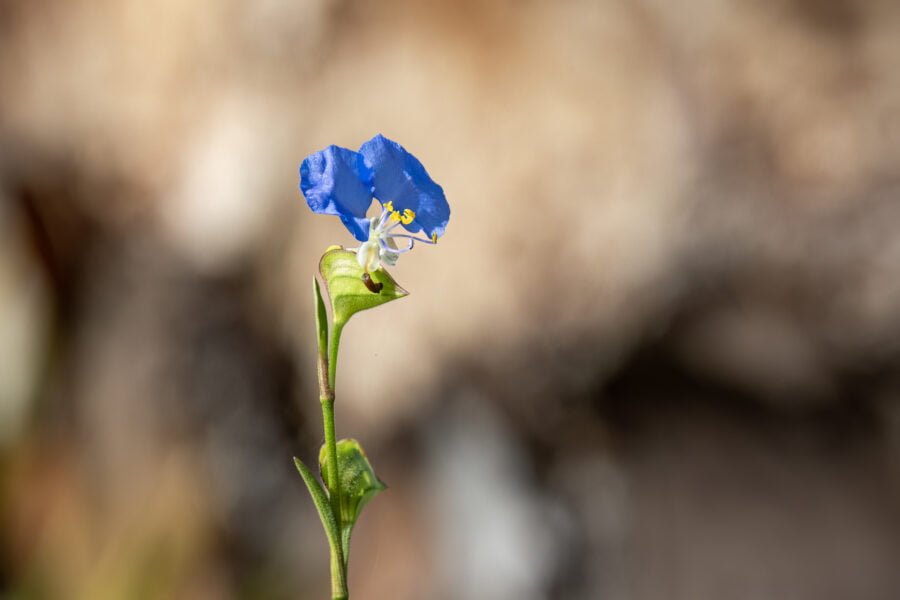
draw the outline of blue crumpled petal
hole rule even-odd
[[[358,241],[367,241],[369,234],[369,224],[366,213],[372,201],[372,173],[366,165],[361,154],[339,146],[331,145],[323,150],[310,155],[300,165],[300,187],[311,210],[316,213],[339,216],[344,224]]]
[[[365,165],[373,175],[372,183],[374,195],[382,202],[392,201],[394,208],[402,213],[404,209],[411,209],[416,214],[413,222],[404,226],[408,231],[415,233],[421,230],[430,238],[435,234],[439,237],[443,234],[449,220],[450,209],[441,186],[434,182],[418,159],[404,149],[401,145],[379,134],[362,145],[360,152],[364,159]]]

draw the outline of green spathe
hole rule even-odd
[[[348,559],[350,537],[354,526],[365,505],[377,494],[387,488],[385,484],[377,477],[363,449],[356,439],[343,439],[337,442],[337,451],[340,492],[341,534],[345,566]],[[328,464],[324,445],[319,456],[320,467],[324,480],[328,480]]]
[[[364,269],[360,266],[355,253],[341,248],[327,250],[321,259],[319,269],[330,299],[334,324],[341,327],[357,312],[379,306],[393,300],[409,295],[383,268],[369,272],[369,276],[374,284],[381,284],[381,289],[377,293],[370,290],[364,282]]]

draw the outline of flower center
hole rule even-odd
[[[357,258],[360,265],[367,273],[381,268],[383,262],[390,266],[395,265],[400,255],[412,250],[416,241],[431,244],[436,244],[438,238],[436,233],[429,239],[409,235],[405,229],[400,229],[399,233],[393,233],[400,225],[407,226],[415,220],[416,214],[412,209],[395,210],[392,201],[382,203],[383,210],[380,216],[371,218],[368,239],[357,250]],[[397,244],[399,239],[403,240],[403,247]]]

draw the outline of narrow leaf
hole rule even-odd
[[[329,544],[333,550],[341,548],[341,536],[339,536],[337,524],[326,494],[322,486],[315,476],[305,465],[299,458],[294,457],[295,464],[308,489],[321,519]]]
[[[318,341],[318,350],[321,357],[327,356],[328,330],[328,322],[325,304],[323,300],[318,279],[313,277],[314,300],[316,312],[315,318]]]

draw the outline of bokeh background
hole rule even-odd
[[[274,599],[329,597],[325,537],[290,457],[313,463],[322,437],[315,379],[310,281],[325,246],[353,242],[337,220],[310,214],[296,186],[302,157],[332,143],[354,148],[379,131],[407,146],[444,187],[454,213],[440,245],[415,250],[392,271],[411,296],[355,318],[345,333],[338,384],[338,435],[358,437],[390,490],[369,504],[354,537],[350,587],[355,598],[691,600],[779,598],[819,600],[900,598],[900,4],[892,0],[496,1],[200,0],[3,0],[0,4],[0,597],[20,599]]]

